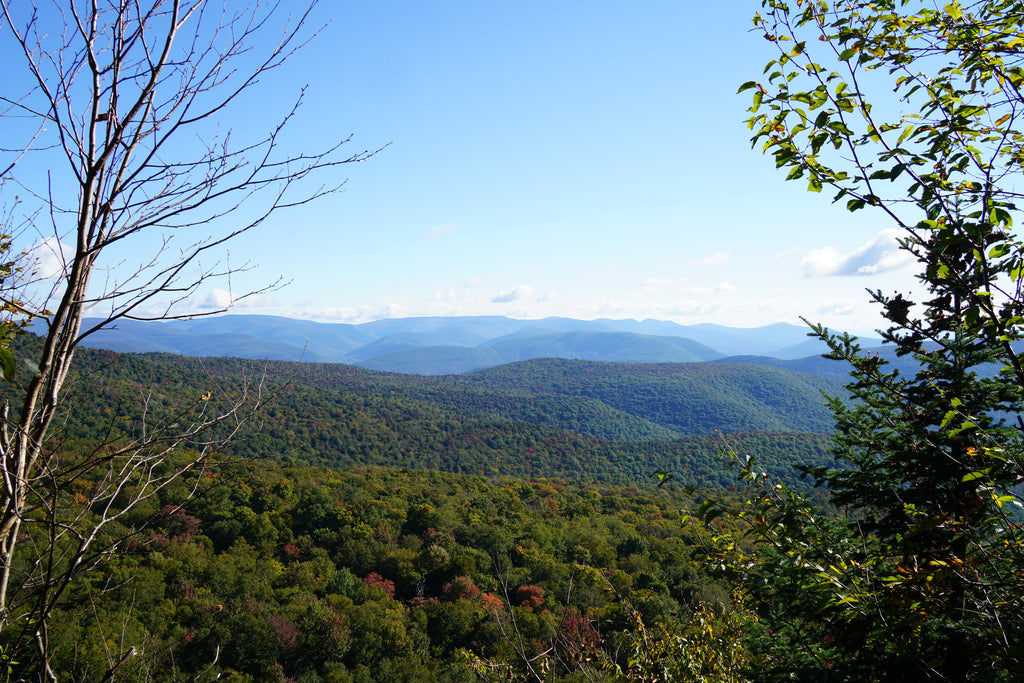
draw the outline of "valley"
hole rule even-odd
[[[52,441],[57,453],[93,453],[94,460],[147,432],[203,412],[239,412],[240,419],[194,435],[179,458],[236,428],[234,437],[174,484],[104,529],[103,538],[123,546],[74,589],[87,602],[103,595],[104,612],[89,617],[74,601],[62,603],[54,618],[81,627],[55,629],[54,662],[84,676],[105,669],[103,636],[130,614],[129,631],[158,653],[125,670],[135,677],[194,676],[209,669],[250,680],[370,681],[393,680],[469,681],[477,670],[521,671],[524,657],[593,676],[630,665],[625,653],[638,645],[637,618],[665,637],[674,632],[670,615],[729,600],[729,588],[703,559],[701,530],[686,520],[708,495],[739,500],[729,452],[741,462],[754,455],[761,468],[798,489],[811,490],[794,465],[829,465],[832,421],[821,394],[844,391],[837,378],[760,363],[735,362],[707,349],[708,361],[649,363],[539,357],[459,374],[402,374],[341,364],[80,348],[67,383]],[[587,332],[592,347],[635,343],[632,333]],[[72,487],[84,500],[103,468],[85,468]],[[14,348],[19,358],[33,358],[41,341],[25,335]],[[32,368],[24,362],[8,394],[32,379]],[[676,341],[672,348],[699,348]]]

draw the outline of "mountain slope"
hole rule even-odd
[[[371,370],[420,375],[445,375],[460,374],[483,368],[492,367],[504,363],[502,357],[495,349],[453,346],[426,346],[422,347],[399,349],[381,353],[366,360],[354,362],[360,367]]]
[[[547,357],[602,361],[622,361],[652,363],[667,362],[698,362],[721,358],[722,353],[688,338],[655,336],[624,332],[577,331],[573,332],[528,336],[503,337],[487,342],[484,347],[496,351],[505,363]]]
[[[337,465],[381,465],[520,476],[568,476],[591,479],[645,479],[653,470],[688,471],[695,482],[724,484],[731,476],[722,472],[715,458],[724,444],[715,432],[742,434],[737,443],[752,445],[754,455],[767,456],[777,470],[786,472],[798,443],[802,458],[821,463],[827,458],[827,421],[818,416],[820,379],[775,368],[722,364],[627,364],[561,360],[533,360],[465,375],[428,377],[374,372],[347,365],[285,362],[256,363],[232,358],[191,358],[167,354],[124,354],[81,349],[66,393],[69,398],[56,435],[67,447],[141,429],[143,415],[150,430],[162,416],[177,421],[179,408],[192,404],[218,410],[240,395],[246,382],[261,382],[263,395],[276,391],[274,399],[227,449],[227,455]],[[18,357],[30,358],[33,352],[22,342]],[[209,402],[195,402],[210,391]]]
[[[614,408],[645,419],[685,435],[756,430],[801,431],[825,433],[831,430],[832,420],[821,393],[842,394],[841,384],[828,378],[762,365],[719,363],[651,364],[612,364],[553,359],[541,359],[481,371],[465,376],[465,381],[532,391],[595,398]]]

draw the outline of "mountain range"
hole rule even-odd
[[[684,325],[658,320],[580,320],[557,317],[534,320],[521,320],[498,316],[401,318],[357,324],[324,323],[280,317],[255,315],[225,315],[187,320],[148,322],[122,320],[85,338],[84,346],[121,352],[165,352],[188,356],[225,357],[351,364],[373,370],[425,375],[457,374],[543,357],[597,361],[652,363],[728,361],[743,355],[743,362],[775,365],[822,375],[842,371],[817,358],[826,348],[820,340],[808,338],[808,328],[783,323],[753,328],[734,328],[711,324]],[[862,340],[867,348],[881,343],[878,339]],[[86,329],[100,320],[86,319]],[[819,366],[817,372],[800,364]],[[37,322],[37,333],[45,322]]]

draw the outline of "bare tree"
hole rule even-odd
[[[367,158],[373,152],[341,153],[344,140],[314,153],[288,152],[282,136],[302,97],[262,137],[239,144],[221,124],[269,72],[278,68],[317,31],[307,28],[312,5],[289,17],[278,1],[243,4],[221,0],[54,0],[48,4],[0,0],[2,47],[22,54],[20,66],[5,64],[17,76],[4,81],[26,85],[27,92],[0,92],[0,121],[5,145],[20,134],[22,145],[0,151],[6,187],[18,192],[16,227],[46,241],[62,261],[62,271],[32,306],[22,303],[40,290],[41,275],[21,279],[22,288],[5,296],[8,312],[37,314],[47,323],[41,352],[12,412],[4,406],[0,443],[0,634],[34,641],[37,676],[56,680],[48,664],[47,620],[71,577],[102,560],[111,543],[99,544],[100,529],[201,462],[216,441],[202,441],[208,427],[222,424],[218,439],[230,437],[249,411],[262,401],[257,377],[232,402],[218,403],[204,393],[190,406],[153,424],[142,423],[134,435],[74,458],[49,450],[47,437],[58,415],[76,347],[89,333],[122,319],[165,319],[195,314],[185,307],[202,288],[237,271],[217,258],[225,242],[260,225],[277,210],[303,204],[339,189],[333,167]],[[93,482],[89,502],[70,517],[58,514],[71,482],[88,472]],[[21,543],[27,524],[44,524],[43,548]],[[186,443],[194,454],[168,468],[168,457]],[[42,165],[49,170],[36,184],[30,173]],[[87,314],[102,321],[82,327]]]

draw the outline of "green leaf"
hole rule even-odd
[[[0,347],[0,372],[5,380],[10,381],[14,380],[16,368],[16,361],[14,356],[10,349],[5,347]]]
[[[1001,258],[1010,252],[1010,248],[1007,244],[1003,243],[994,245],[989,251],[989,257],[993,259]]]

